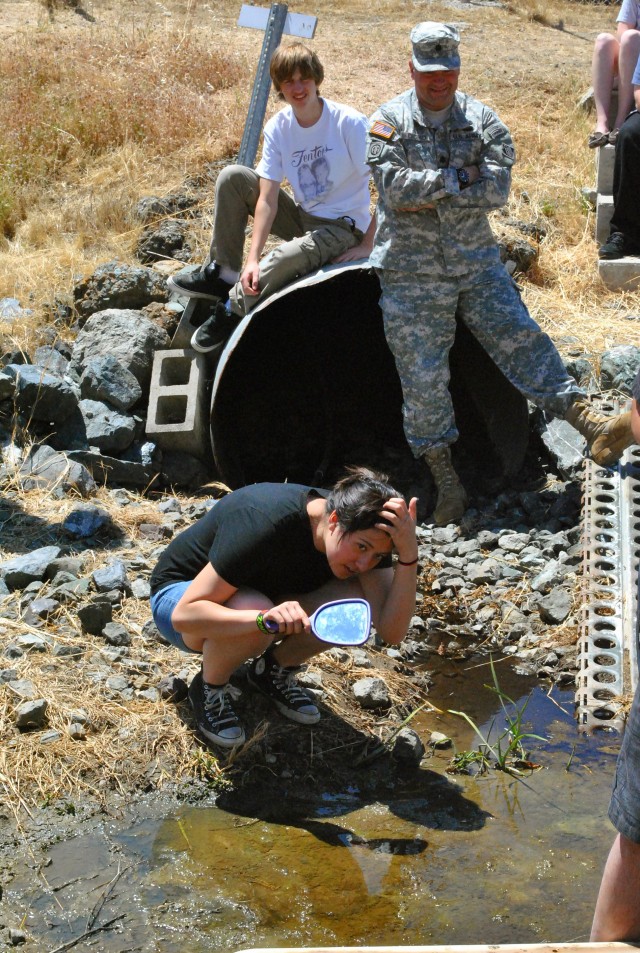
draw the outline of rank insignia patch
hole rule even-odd
[[[505,157],[510,160],[515,160],[515,150],[513,146],[507,145],[503,145],[502,150]]]
[[[371,125],[369,132],[370,135],[376,136],[385,140],[390,140],[395,132],[395,127],[389,123],[379,120],[375,120]]]

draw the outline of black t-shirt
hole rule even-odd
[[[325,553],[318,551],[314,545],[311,525],[306,506],[310,496],[328,497],[328,491],[295,484],[261,483],[239,489],[219,500],[205,516],[174,539],[160,557],[151,577],[151,594],[176,581],[193,580],[208,562],[226,582],[238,589],[242,586],[254,588],[277,603],[285,594],[311,592],[333,578]]]

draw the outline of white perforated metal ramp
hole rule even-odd
[[[608,727],[621,730],[625,721],[620,697],[635,692],[638,678],[637,605],[637,579],[640,554],[640,447],[634,446],[625,452],[619,465],[611,470],[599,467],[591,460],[586,461],[582,522],[583,554],[582,604],[578,661],[579,667],[576,699],[578,724],[585,729]],[[607,407],[606,412],[615,412],[617,407]]]

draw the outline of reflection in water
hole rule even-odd
[[[83,932],[88,910],[103,901],[102,918],[118,917],[117,928],[99,936],[101,953],[122,953],[126,950],[203,953],[269,947],[557,942],[586,939],[604,860],[613,836],[606,814],[619,736],[604,732],[593,738],[578,734],[572,717],[572,694],[556,695],[566,714],[536,685],[527,713],[531,729],[549,740],[532,744],[532,755],[544,768],[522,782],[494,770],[481,778],[447,776],[446,768],[452,752],[435,750],[424,768],[392,786],[385,800],[368,802],[355,785],[367,773],[354,771],[354,785],[344,792],[321,795],[313,806],[295,797],[295,782],[283,780],[279,797],[257,782],[250,795],[226,795],[216,808],[187,808],[158,822],[109,821],[102,830],[51,847],[47,852],[46,881],[27,871],[24,883],[12,882],[5,900],[15,907],[10,891],[23,890],[25,926],[51,949]],[[431,697],[438,708],[465,710],[485,733],[496,713],[496,696],[463,676],[438,680]],[[424,737],[435,728],[454,738],[458,751],[478,743],[466,722],[449,714],[421,714],[411,723]],[[511,698],[521,696],[526,681],[510,677],[500,674],[501,687]],[[117,886],[104,902],[106,886],[117,874]]]
[[[153,859],[167,895],[177,886],[174,864],[178,853],[189,855],[190,887],[211,902],[234,908],[234,915],[215,924],[215,948],[221,950],[238,949],[237,904],[247,905],[245,947],[482,943],[555,942],[586,939],[602,867],[611,839],[611,828],[605,818],[617,745],[607,734],[593,739],[576,735],[570,693],[564,695],[566,714],[538,687],[526,713],[532,729],[549,740],[535,743],[534,758],[545,766],[523,782],[496,771],[481,778],[448,778],[445,769],[452,752],[433,752],[432,770],[422,770],[394,790],[384,802],[366,803],[355,789],[321,799],[312,811],[285,791],[278,803],[266,803],[258,788],[251,796],[223,798],[216,810],[188,810],[180,817],[192,846],[188,850],[175,821],[169,821],[158,831]],[[428,716],[429,723],[415,726],[423,734],[435,727],[456,738],[458,749],[478,743],[466,723],[450,715]],[[486,699],[461,699],[461,686],[457,686],[455,707],[464,709],[487,732],[494,713],[481,711]]]

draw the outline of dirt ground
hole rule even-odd
[[[526,284],[525,296],[532,311],[559,344],[592,353],[617,344],[640,344],[640,325],[626,320],[638,305],[638,296],[608,294],[596,280],[593,217],[583,210],[578,190],[593,181],[593,155],[580,145],[589,129],[589,120],[574,105],[588,86],[591,52],[596,33],[613,25],[615,10],[596,4],[562,3],[542,9],[538,19],[530,19],[531,8],[513,8],[487,0],[438,0],[408,3],[318,2],[296,11],[319,16],[314,45],[326,67],[325,96],[354,104],[367,113],[408,86],[408,33],[415,22],[426,19],[454,21],[462,30],[462,87],[495,108],[513,132],[519,160],[515,168],[510,211],[529,221],[555,210],[546,221],[551,239],[540,248],[540,266],[536,280]],[[119,790],[103,789],[47,804],[44,799],[18,800],[0,805],[0,893],[9,886],[19,863],[36,869],[42,847],[112,818],[122,818],[126,802],[144,798],[149,810],[165,811],[171,803],[211,801],[230,784],[253,781],[239,762],[221,774],[208,763],[206,749],[189,741],[203,769],[155,794],[153,780]],[[248,91],[262,41],[261,33],[236,27],[239,3],[221,0],[210,3],[154,3],[138,0],[127,4],[125,18],[122,3],[109,0],[53,8],[28,0],[0,0],[0,43],[18,42],[24,33],[54,30],[70,37],[74,32],[122,25],[122,29],[141,29],[162,19],[167,29],[179,31],[183,17],[197,18],[199,25],[246,58]],[[343,706],[328,715],[319,744],[329,753],[329,770],[319,762],[318,772],[331,775],[339,787],[354,773],[354,749],[367,771],[371,787],[388,784],[396,769],[387,752],[376,751],[374,736],[390,724]],[[278,771],[297,772],[300,760],[294,728],[284,722],[270,720],[270,745],[279,755]],[[410,708],[426,699],[426,685],[404,679],[394,707],[395,725]],[[311,792],[316,780],[313,769],[304,770],[300,792]],[[174,713],[190,737],[188,713],[183,703]],[[163,188],[181,184],[176,168],[162,183]],[[0,928],[16,925],[0,904]],[[170,671],[170,653],[157,649],[162,662]],[[337,665],[331,677],[338,684],[342,673]],[[259,780],[267,788],[270,782],[267,771]],[[220,108],[223,117],[226,99],[221,95]],[[17,780],[9,778],[5,791]],[[0,278],[9,287],[7,273]],[[302,760],[308,766],[309,750]]]

